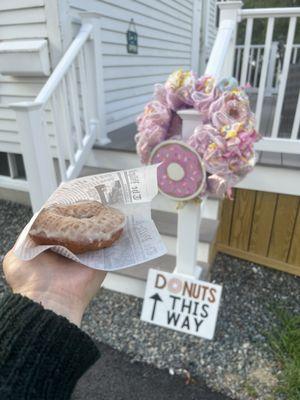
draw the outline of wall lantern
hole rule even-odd
[[[135,23],[133,17],[130,21],[128,30],[127,31],[127,52],[133,54],[138,54],[138,32],[137,34]]]

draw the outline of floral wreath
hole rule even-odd
[[[222,79],[219,83],[211,76],[197,77],[193,72],[178,70],[171,74],[164,84],[156,84],[155,87],[153,100],[147,103],[142,114],[137,117],[138,132],[135,138],[137,151],[142,163],[146,164],[157,162],[157,158],[153,157],[153,151],[165,141],[179,141],[197,153],[202,161],[205,171],[204,182],[198,195],[202,197],[210,194],[222,197],[226,195],[231,197],[231,188],[249,173],[254,168],[256,158],[253,144],[261,138],[255,128],[255,118],[250,108],[249,100],[244,87],[239,86],[235,78]],[[183,141],[181,133],[182,121],[176,112],[183,109],[197,109],[201,121],[187,140]],[[195,162],[191,158],[189,163]]]

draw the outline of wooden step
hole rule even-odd
[[[177,236],[177,215],[173,213],[155,210],[152,210],[152,217],[160,233],[169,236]],[[214,240],[216,233],[218,225],[218,220],[214,220],[210,219],[202,218],[200,225],[200,230],[199,241],[201,242],[210,243]]]
[[[108,274],[104,282],[103,286],[108,289],[140,297],[144,296],[145,285],[147,278],[149,269],[156,269],[158,270],[173,273],[176,263],[176,257],[168,255],[165,255],[154,260],[132,267],[109,273]],[[205,280],[209,280],[209,272],[208,265],[203,263],[197,263],[202,269],[201,279]]]
[[[175,257],[165,255],[163,256],[145,263],[140,264],[136,266],[119,270],[114,272],[108,273],[106,277],[102,286],[107,289],[143,298],[144,296],[145,286],[148,274],[149,268],[157,269],[162,271],[171,272],[174,270],[176,259],[175,261]]]
[[[114,170],[121,170],[135,168],[140,167],[141,165],[140,161],[136,153],[129,152],[125,151],[120,151],[104,149],[103,148],[97,149],[93,148],[90,153],[86,161],[85,165],[89,167],[93,167],[106,169],[111,171]]]
[[[120,270],[116,272],[117,274],[132,277],[143,280],[147,279],[148,272],[150,268],[151,268],[167,272],[173,272],[176,264],[176,257],[169,255],[165,255],[160,257],[142,264],[132,267]]]
[[[200,242],[198,243],[197,256],[197,261],[205,264],[209,263],[210,259],[210,243]],[[177,238],[175,237],[165,235],[161,235],[161,237],[167,249],[167,253],[170,255],[176,256],[176,246]]]

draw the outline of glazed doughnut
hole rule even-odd
[[[43,245],[60,245],[65,247],[74,253],[83,253],[88,251],[92,251],[111,246],[120,236],[123,230],[125,223],[125,215],[116,209],[111,207],[102,205],[99,201],[81,201],[76,203],[68,205],[54,205],[44,209],[39,213],[30,230],[29,234],[36,244]]]

